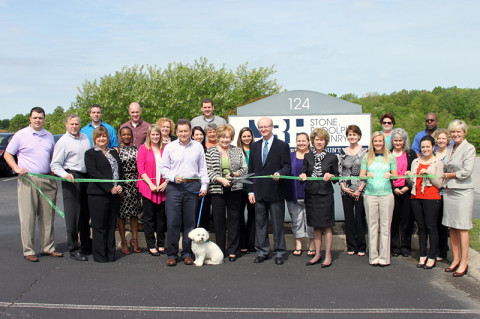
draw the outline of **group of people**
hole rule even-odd
[[[39,221],[41,253],[55,257],[63,256],[53,245],[53,209],[38,193],[32,183],[55,203],[57,182],[30,173],[47,175],[51,172],[64,179],[62,184],[68,247],[71,259],[86,261],[90,252],[98,263],[115,261],[115,231],[118,225],[122,253],[139,252],[138,241],[139,216],[142,215],[144,233],[148,251],[153,256],[167,255],[167,266],[175,266],[179,260],[190,266],[194,262],[188,233],[198,224],[208,229],[212,223],[217,244],[232,263],[243,253],[256,252],[255,263],[261,263],[270,258],[268,222],[270,216],[274,241],[273,250],[274,262],[278,265],[285,263],[286,247],[284,231],[285,199],[291,218],[296,247],[292,255],[302,256],[302,237],[310,238],[307,266],[319,264],[324,268],[332,265],[331,251],[335,221],[334,190],[332,183],[339,182],[345,219],[347,254],[363,256],[368,252],[370,265],[384,267],[390,265],[390,256],[410,256],[414,220],[418,228],[420,256],[417,268],[432,269],[438,260],[446,258],[449,229],[453,256],[452,264],[444,271],[453,273],[454,277],[463,276],[468,270],[468,229],[472,227],[473,193],[472,173],[476,149],[465,140],[468,126],[461,120],[452,121],[447,129],[438,129],[438,119],[434,113],[426,114],[425,130],[417,134],[411,148],[408,135],[403,128],[394,128],[395,120],[393,114],[385,113],[380,120],[384,130],[372,134],[368,149],[358,144],[363,134],[358,126],[350,124],[345,131],[349,145],[337,155],[327,152],[330,135],[323,127],[296,136],[296,150],[292,153],[288,144],[273,135],[274,122],[268,117],[260,118],[257,126],[262,138],[255,142],[251,128],[242,128],[237,137],[237,145],[232,145],[236,130],[222,118],[215,116],[213,101],[205,98],[201,104],[202,115],[191,120],[181,119],[175,124],[169,118],[161,118],[153,125],[141,120],[141,107],[137,102],[129,105],[130,120],[121,125],[117,135],[114,128],[102,121],[102,107],[94,104],[90,109],[91,122],[82,129],[79,115],[71,114],[66,117],[66,132],[55,145],[51,134],[43,128],[46,113],[39,106],[30,111],[30,126],[16,133],[6,150],[5,160],[19,176],[18,197],[23,253],[27,261],[39,262],[33,247],[36,217]],[[125,233],[127,217],[130,221],[132,238],[128,244]],[[260,177],[244,184],[246,175]],[[93,179],[90,183],[74,182],[79,178]],[[282,176],[298,176],[297,180],[286,180]],[[321,255],[322,239],[325,243],[325,257]],[[182,252],[178,243],[183,231]],[[245,206],[248,212],[245,220]]]

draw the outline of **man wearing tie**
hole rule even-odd
[[[268,258],[270,247],[268,236],[268,211],[270,214],[273,228],[275,264],[280,265],[284,264],[284,256],[286,252],[286,244],[284,234],[285,196],[285,183],[277,177],[273,177],[270,179],[253,179],[253,185],[248,185],[249,197],[250,203],[255,204],[256,220],[255,248],[257,252],[257,256],[254,262],[261,263]],[[283,175],[290,175],[291,171],[290,151],[288,144],[273,136],[273,121],[267,117],[263,117],[258,122],[258,129],[262,135],[262,139],[252,144],[250,153],[249,164],[249,173],[253,173],[257,176],[270,175],[276,176]]]

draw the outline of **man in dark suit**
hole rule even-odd
[[[268,258],[270,247],[268,236],[268,211],[270,214],[273,228],[274,244],[274,255],[276,264],[281,266],[284,262],[284,256],[286,252],[286,244],[284,234],[285,196],[285,185],[284,181],[278,178],[272,177],[272,179],[254,179],[253,185],[249,185],[249,199],[250,203],[255,204],[256,222],[255,247],[258,255],[254,261],[256,263],[261,263]],[[258,122],[258,128],[262,136],[262,139],[252,144],[250,153],[249,164],[249,173],[253,173],[257,176],[268,175],[290,175],[291,171],[290,151],[288,144],[273,136],[273,123],[271,119],[267,117],[263,117]]]

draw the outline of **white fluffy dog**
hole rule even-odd
[[[201,266],[205,263],[206,264],[215,265],[220,264],[224,262],[224,257],[223,253],[219,247],[213,242],[209,241],[209,233],[203,228],[195,228],[187,235],[192,241],[191,247],[195,256],[195,260],[194,262],[195,266]]]

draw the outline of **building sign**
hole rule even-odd
[[[269,116],[273,121],[274,125],[273,134],[278,138],[289,144],[292,150],[295,148],[296,136],[300,133],[304,132],[308,134],[316,128],[323,128],[328,131],[331,139],[326,150],[332,153],[338,154],[341,148],[349,146],[346,135],[346,128],[352,124],[359,126],[362,132],[362,137],[358,144],[364,146],[368,146],[371,135],[371,129],[370,114],[338,114],[336,115],[318,115],[296,116]],[[233,116],[229,118],[229,123],[234,127],[236,132],[239,132],[242,127],[249,127],[253,130],[255,139],[257,140],[262,137],[257,128],[258,120],[263,116]],[[235,146],[238,133],[233,143]]]

